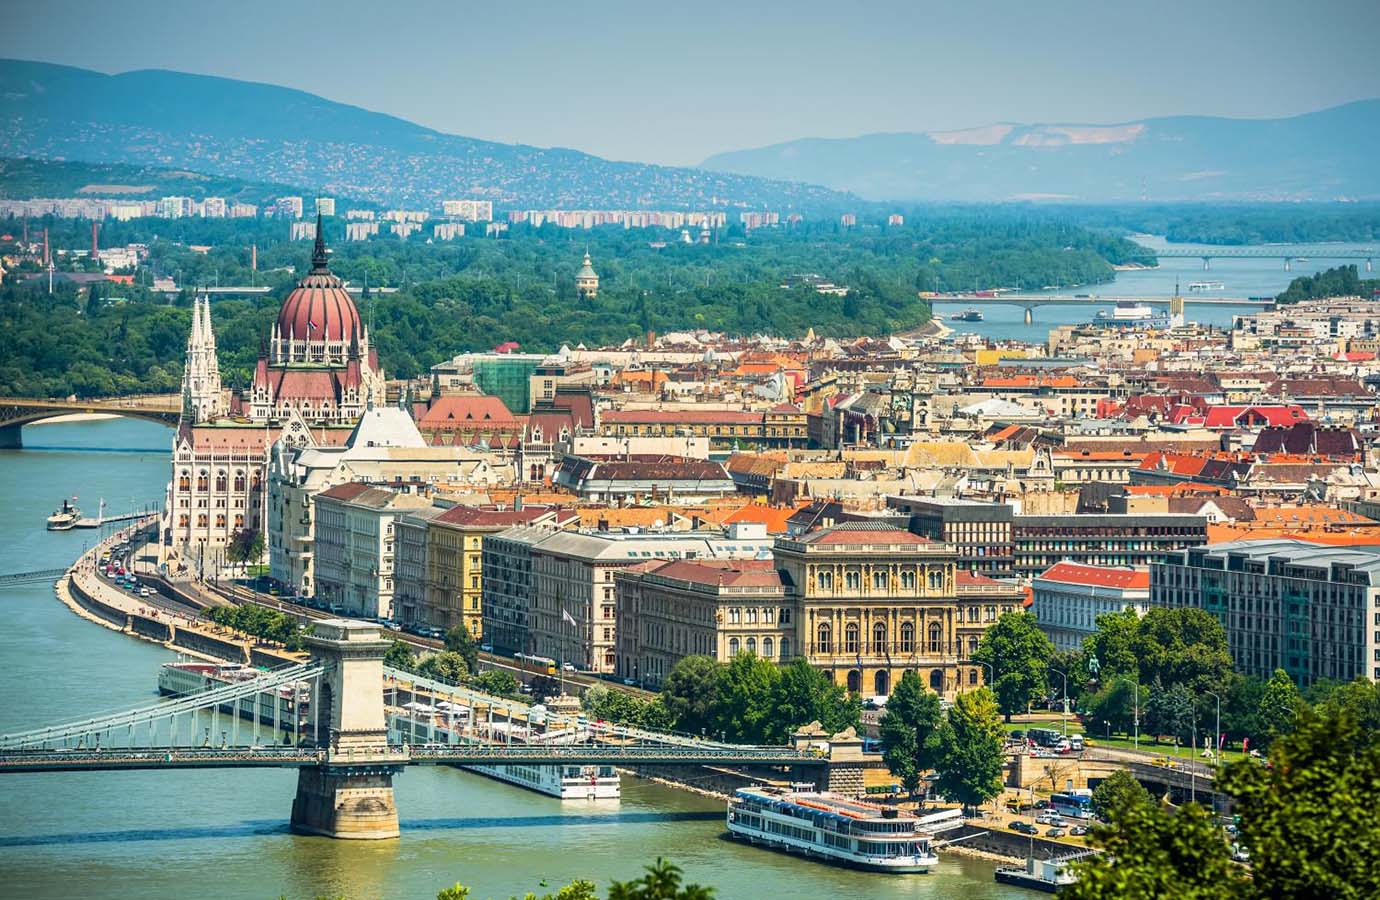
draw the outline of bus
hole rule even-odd
[[[1029,741],[1036,746],[1050,748],[1057,747],[1064,737],[1056,730],[1043,728],[1032,728],[1027,730],[1026,735]]]
[[[521,653],[516,653],[513,658],[522,669],[552,675],[557,674],[557,663],[551,658]]]
[[[1056,793],[1050,797],[1050,807],[1061,815],[1078,819],[1092,819],[1092,803],[1090,793],[1074,792]]]

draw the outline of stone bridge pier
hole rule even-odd
[[[388,749],[382,689],[383,657],[390,644],[377,624],[332,618],[314,623],[314,633],[305,638],[313,659],[327,667],[320,680],[319,696],[311,698],[318,743],[328,749],[324,764],[301,769],[291,817],[293,831],[342,839],[375,840],[399,837],[399,825],[392,780],[407,762],[406,755]]]
[[[792,745],[797,750],[816,753],[827,758],[827,765],[819,770],[822,777],[815,786],[817,790],[826,790],[850,797],[859,798],[865,796],[863,741],[853,728],[831,735],[817,721],[803,727],[792,735]]]

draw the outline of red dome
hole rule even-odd
[[[327,273],[314,273],[303,278],[283,303],[277,322],[280,336],[287,339],[321,341],[348,341],[357,331],[361,331],[361,321],[356,305],[337,277]]]

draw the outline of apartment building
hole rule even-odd
[[[315,500],[316,596],[329,603],[341,606],[346,614],[367,618],[391,618],[395,579],[394,569],[397,520],[408,513],[430,505],[429,499],[413,494],[395,492],[352,482],[331,488],[319,494]]]
[[[1039,626],[1059,651],[1078,650],[1085,639],[1097,631],[1096,618],[1103,614],[1120,612],[1129,607],[1142,616],[1148,607],[1150,591],[1150,576],[1148,568],[1102,567],[1070,562],[1060,562],[1051,567],[1032,582],[1033,600],[1031,610],[1036,616]]]

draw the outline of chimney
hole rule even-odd
[[[90,255],[93,260],[99,258],[98,247],[98,236],[100,225],[96,220],[91,223],[91,246]]]
[[[43,265],[46,266],[51,263],[51,258],[48,229],[45,226],[43,234],[44,235],[43,246]]]
[[[251,244],[251,271],[257,271],[257,244]]]

